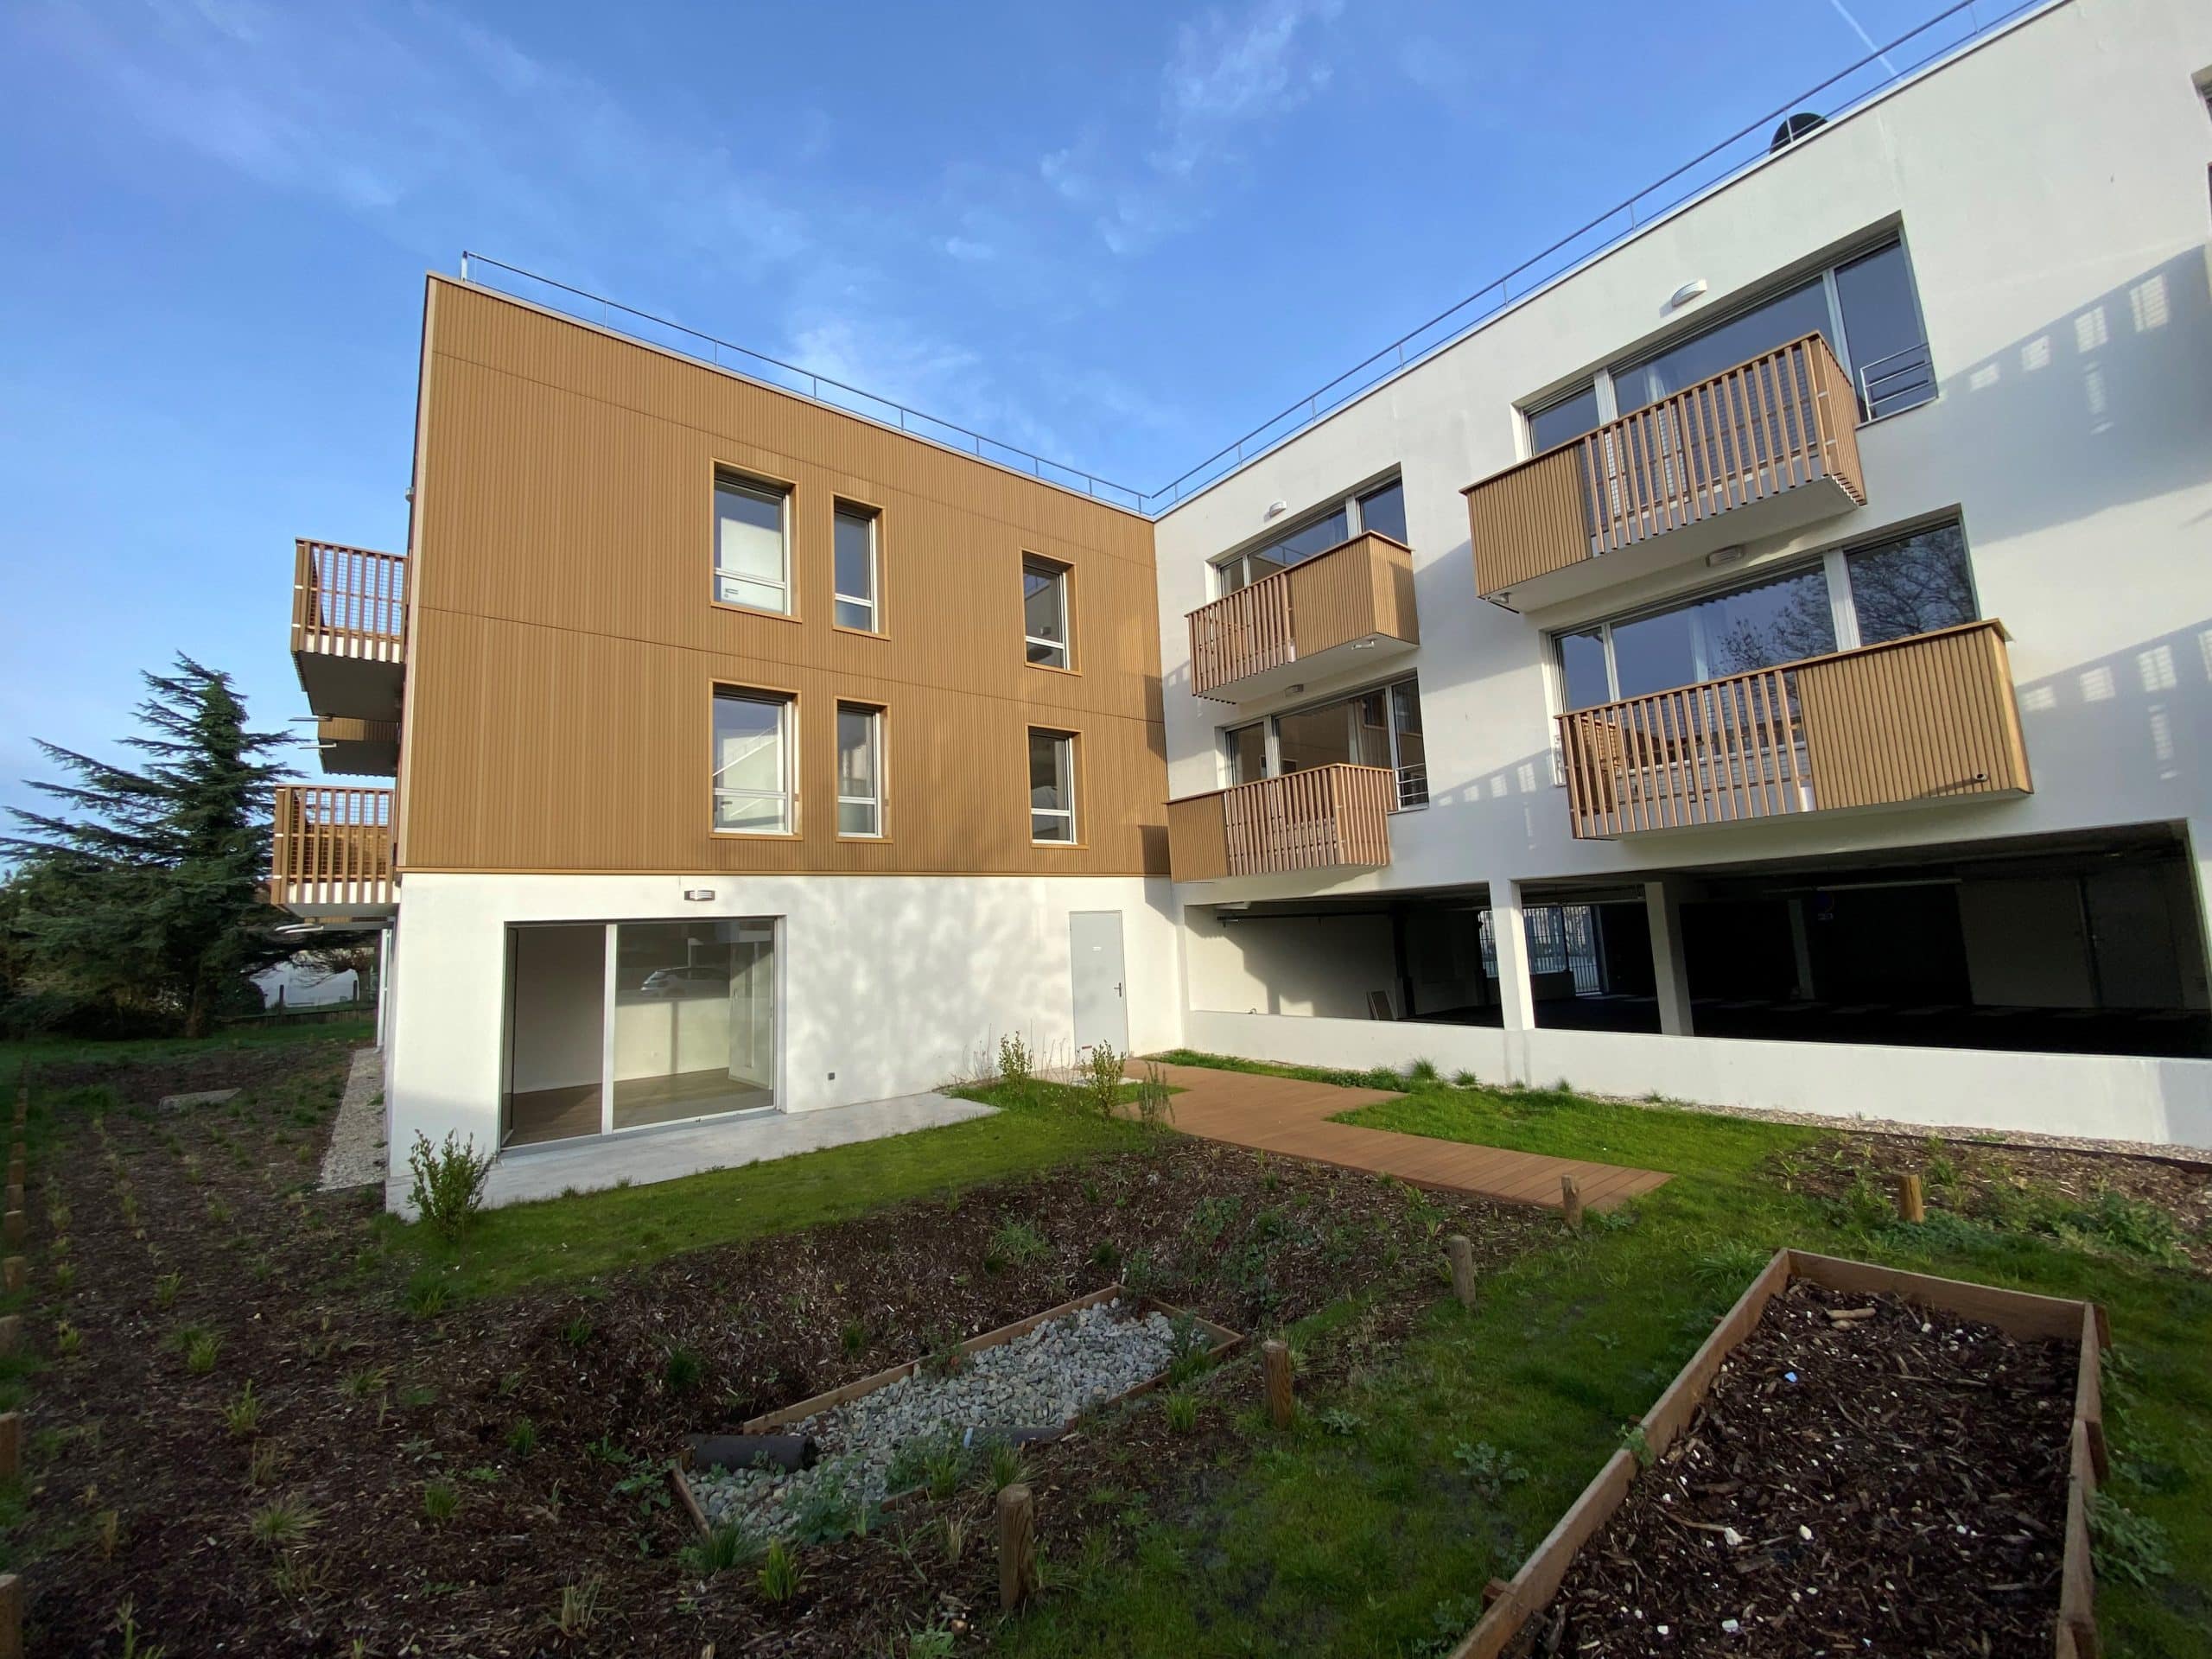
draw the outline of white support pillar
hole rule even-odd
[[[1680,913],[1683,887],[1681,878],[1665,878],[1644,883],[1645,904],[1653,957],[1656,992],[1662,1034],[1688,1036],[1693,1034],[1692,1014],[1684,957]]]
[[[1502,1028],[1508,1032],[1526,1031],[1535,1028],[1533,993],[1522,905],[1518,883],[1509,880],[1490,883],[1491,931],[1497,967]]]

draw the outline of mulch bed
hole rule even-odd
[[[1517,1651],[1527,1654],[1813,1656],[1870,1652],[1993,1658],[2050,1652],[2063,1545],[2068,1445],[2078,1351],[2063,1341],[2018,1342],[1990,1326],[1885,1297],[1868,1300],[1796,1281],[1770,1302],[1758,1326],[1732,1353],[1682,1436],[1656,1467],[1639,1474],[1623,1505],[1581,1550],[1551,1608],[1530,1620]],[[1872,1317],[1838,1325],[1829,1311],[1866,1307]]]
[[[132,1604],[139,1639],[179,1655],[478,1654],[824,1654],[899,1652],[912,1630],[944,1621],[980,1644],[997,1619],[988,1491],[911,1506],[865,1536],[806,1547],[800,1593],[782,1605],[762,1600],[747,1570],[702,1580],[676,1559],[694,1536],[664,1473],[684,1433],[715,1430],[1120,1280],[1237,1329],[1260,1333],[1356,1292],[1371,1299],[1362,1318],[1317,1356],[1315,1382],[1386,1343],[1439,1294],[1438,1232],[1465,1231],[1490,1266],[1554,1235],[1543,1216],[1171,1136],[1153,1147],[808,1230],[675,1255],[648,1268],[416,1313],[407,1304],[414,1258],[378,1220],[372,1196],[311,1191],[349,1057],[335,1041],[198,1056],[181,1065],[41,1073],[41,1098],[99,1080],[132,1105],[106,1113],[104,1144],[84,1103],[59,1103],[57,1134],[34,1169],[30,1340],[46,1360],[29,1400],[28,1624],[34,1652],[107,1653],[118,1608]],[[1123,1528],[1202,1507],[1257,1383],[1243,1359],[1203,1380],[1197,1429],[1173,1433],[1155,1395],[1098,1420],[1031,1459],[1047,1562],[1121,1547]],[[253,1536],[254,1518],[280,1500],[310,1517],[299,1536],[274,1545]],[[234,1086],[246,1090],[232,1104],[158,1113],[143,1104],[169,1092]],[[54,1287],[54,1205],[67,1205],[73,1287]],[[188,1370],[181,1338],[195,1327],[219,1339],[213,1370]],[[251,1433],[233,1433],[222,1414],[251,1381],[261,1416]],[[589,1599],[589,1622],[558,1627],[564,1588]],[[460,1493],[449,1518],[426,1511],[432,1486]],[[1009,1250],[1001,1229],[1017,1221],[1044,1242]],[[81,1334],[77,1354],[56,1353],[57,1319]],[[964,1526],[964,1547],[948,1560],[945,1520]]]

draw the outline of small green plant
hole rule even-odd
[[[248,1438],[257,1432],[261,1416],[261,1403],[255,1393],[252,1382],[249,1379],[237,1395],[221,1408],[227,1428],[233,1438]]]
[[[686,1347],[676,1346],[667,1351],[663,1367],[664,1384],[671,1395],[685,1395],[696,1389],[705,1378],[705,1363],[696,1351]]]
[[[1440,1084],[1443,1080],[1442,1074],[1433,1061],[1425,1058],[1417,1058],[1409,1064],[1405,1073],[1406,1082],[1415,1087],[1432,1087]]]
[[[920,1361],[923,1374],[932,1378],[940,1379],[957,1374],[962,1368],[967,1357],[957,1333],[947,1332],[934,1338]]]
[[[1338,1438],[1351,1438],[1357,1436],[1363,1426],[1363,1420],[1357,1414],[1344,1408],[1332,1406],[1315,1413],[1315,1420],[1325,1433]]]
[[[416,1275],[410,1282],[405,1294],[405,1306],[410,1313],[420,1319],[431,1319],[444,1312],[450,1302],[450,1288],[445,1281],[433,1274],[426,1273]]]
[[[277,1443],[272,1440],[261,1440],[255,1443],[249,1456],[248,1478],[249,1484],[258,1487],[271,1484],[278,1474],[283,1454]]]
[[[437,1478],[426,1483],[423,1491],[423,1510],[426,1517],[434,1522],[442,1522],[450,1519],[459,1510],[461,1499],[461,1489],[449,1479]]]
[[[1108,1271],[1116,1269],[1121,1263],[1121,1253],[1114,1244],[1107,1241],[1102,1241],[1093,1247],[1087,1258],[1091,1266]]]
[[[984,1464],[983,1477],[987,1489],[993,1494],[1027,1479],[1028,1470],[1020,1448],[1009,1441],[1000,1440],[991,1442]]]
[[[1009,1220],[1000,1227],[992,1236],[991,1252],[1005,1262],[1016,1266],[1024,1265],[1050,1254],[1051,1244],[1036,1229],[1020,1220]]]
[[[434,1147],[427,1136],[417,1131],[408,1160],[411,1179],[410,1202],[425,1224],[448,1243],[459,1240],[480,1211],[493,1162],[492,1154],[476,1152],[473,1137],[465,1140],[449,1130],[442,1144]]]
[[[174,1306],[181,1292],[183,1281],[181,1273],[173,1270],[157,1276],[153,1284],[155,1306],[158,1309],[166,1310]]]
[[[1186,1433],[1195,1431],[1199,1417],[1199,1402],[1197,1395],[1186,1390],[1168,1391],[1164,1396],[1164,1409],[1166,1423],[1170,1431],[1178,1433]]]
[[[791,1601],[799,1592],[804,1575],[798,1554],[785,1540],[776,1539],[767,1545],[756,1576],[757,1586],[763,1598],[773,1605]]]
[[[1034,1057],[1025,1039],[1018,1033],[1009,1033],[1000,1039],[998,1052],[998,1070],[1001,1082],[1018,1086],[1027,1085],[1033,1079]]]
[[[518,1418],[510,1426],[505,1437],[505,1445],[510,1452],[519,1458],[527,1458],[534,1452],[538,1440],[538,1431],[533,1420],[526,1415]]]
[[[1619,1433],[1619,1444],[1630,1452],[1639,1467],[1647,1469],[1652,1466],[1656,1456],[1641,1422],[1624,1426]]]
[[[53,1270],[54,1286],[57,1291],[65,1294],[73,1289],[75,1274],[74,1265],[66,1260],[56,1263]]]
[[[55,1346],[57,1353],[65,1357],[74,1356],[80,1351],[82,1344],[82,1332],[67,1320],[58,1321],[55,1329]]]
[[[218,1227],[227,1226],[232,1219],[232,1211],[228,1203],[221,1198],[211,1196],[207,1202],[207,1211],[209,1220]],[[136,1221],[136,1206],[132,1205],[127,1218]]]
[[[1092,1046],[1084,1057],[1080,1071],[1079,1091],[1086,1103],[1101,1118],[1110,1122],[1116,1117],[1123,1095],[1123,1073],[1128,1058],[1108,1043],[1101,1042]]]
[[[164,1659],[165,1648],[143,1643],[135,1618],[135,1601],[127,1597],[118,1606],[114,1626],[121,1639],[118,1659]]]
[[[119,1545],[121,1519],[119,1511],[113,1509],[101,1510],[95,1517],[96,1536],[103,1560],[112,1560]]]
[[[857,1321],[845,1323],[841,1331],[841,1344],[843,1352],[849,1356],[859,1354],[868,1344],[869,1334],[865,1325]]]
[[[358,1399],[365,1399],[382,1393],[389,1385],[391,1375],[390,1366],[379,1366],[355,1370],[348,1373],[341,1379],[341,1386],[347,1394]]]
[[[2093,1497],[2090,1516],[2094,1565],[2097,1574],[2107,1579],[2122,1579],[2145,1588],[2171,1575],[2173,1571],[2167,1535],[2158,1522],[2127,1509],[2107,1492],[2100,1491]]]
[[[1134,1103],[1139,1120],[1147,1128],[1160,1128],[1173,1122],[1173,1096],[1163,1069],[1158,1063],[1147,1061],[1134,1090]]]
[[[731,1521],[715,1526],[682,1551],[681,1559],[687,1570],[702,1578],[749,1566],[760,1559],[765,1547],[763,1539],[741,1522]]]
[[[866,1533],[869,1518],[865,1503],[847,1484],[842,1471],[824,1465],[791,1511],[790,1531],[797,1541],[804,1544],[823,1543]]]
[[[955,1650],[953,1632],[943,1626],[932,1624],[909,1633],[906,1642],[906,1659],[952,1659]]]
[[[210,1331],[200,1330],[192,1333],[186,1342],[183,1351],[187,1370],[196,1375],[205,1375],[212,1372],[215,1366],[220,1344],[220,1338]]]
[[[1862,1169],[1854,1173],[1853,1182],[1840,1200],[1848,1223],[1863,1229],[1871,1229],[1880,1225],[1891,1217],[1891,1208],[1890,1198]]]
[[[294,1543],[319,1523],[319,1517],[314,1510],[291,1498],[279,1498],[257,1510],[250,1520],[250,1531],[255,1541],[273,1548],[281,1548]]]
[[[594,1624],[601,1582],[596,1576],[563,1586],[556,1623],[563,1636],[575,1636],[587,1632]]]
[[[1461,1442],[1453,1448],[1452,1457],[1476,1491],[1494,1502],[1502,1497],[1505,1488],[1529,1479],[1529,1471],[1512,1452],[1485,1442]]]
[[[570,1348],[580,1349],[588,1344],[594,1333],[594,1324],[587,1314],[578,1313],[565,1323],[560,1332],[561,1339]]]

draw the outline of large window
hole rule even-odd
[[[1391,767],[1396,777],[1398,809],[1424,806],[1429,799],[1417,679],[1409,677],[1393,683],[1288,712],[1223,733],[1224,756],[1232,785],[1338,763]]]
[[[717,688],[714,696],[713,826],[718,831],[745,834],[782,835],[793,834],[796,817],[791,763],[793,710],[790,697],[768,692]]]
[[[1394,478],[1384,484],[1334,502],[1258,544],[1217,562],[1217,595],[1227,594],[1340,546],[1354,536],[1372,531],[1404,543],[1407,539],[1407,524],[1402,481]]]
[[[1893,239],[1675,338],[1652,353],[1602,371],[1590,381],[1527,412],[1531,454],[1541,454],[1707,378],[1815,332],[1824,337],[1854,381],[1862,419],[1897,412],[1934,397],[1936,389],[1905,249]]]
[[[880,837],[883,833],[882,743],[883,713],[880,709],[841,702],[837,709],[837,807],[839,836],[855,837]]]
[[[870,632],[880,632],[879,516],[869,510],[841,503],[836,508],[834,528],[834,620],[839,626]]]
[[[715,597],[719,601],[782,614],[790,614],[789,493],[779,486],[722,474],[715,480]]]
[[[1076,739],[1071,734],[1032,728],[1027,740],[1032,836],[1035,842],[1070,844],[1076,842],[1075,791]]]
[[[1829,554],[1823,558],[1654,609],[1556,636],[1565,707],[1584,708],[1744,673],[1843,649],[1877,645],[1972,621],[1979,616],[1961,528],[1954,521]]]
[[[1022,564],[1027,660],[1031,664],[1052,668],[1071,669],[1070,642],[1069,573],[1067,568],[1039,558],[1026,557]]]

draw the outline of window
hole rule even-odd
[[[1067,568],[1039,558],[1027,557],[1022,561],[1027,659],[1031,664],[1063,669],[1071,668]]]
[[[788,518],[789,493],[781,487],[719,474],[715,480],[715,598],[719,601],[782,614],[790,614]]]
[[[1404,544],[1408,536],[1402,485],[1399,480],[1395,480],[1358,499],[1360,532],[1376,532]]]
[[[1878,645],[1973,621],[1979,614],[1961,526],[1955,521],[1828,554],[1821,559],[1643,613],[1555,636],[1564,706],[1572,710],[1713,680],[1846,649]]]
[[[1428,791],[1417,679],[1410,677],[1389,685],[1276,715],[1272,720],[1226,733],[1233,782],[1244,783],[1271,773],[1267,758],[1266,728],[1272,724],[1275,763],[1284,774],[1337,763],[1390,767],[1396,775],[1398,809],[1406,810],[1427,804]]]
[[[837,709],[837,829],[841,837],[880,837],[882,834],[882,711],[879,709],[841,702]]]
[[[1074,805],[1075,738],[1069,734],[1033,729],[1028,737],[1030,804],[1033,842],[1071,844],[1077,840]]]
[[[1816,277],[1691,336],[1635,365],[1612,371],[1617,416],[1624,416],[1730,368],[1810,334],[1820,333],[1836,344],[1824,282]]]
[[[840,626],[870,632],[880,632],[878,514],[862,508],[841,503],[836,508],[834,528],[834,621]]]
[[[713,821],[716,831],[785,836],[794,832],[795,817],[791,764],[792,703],[789,696],[774,693],[717,688],[714,696]]]
[[[1862,416],[1870,419],[1911,407],[1932,398],[1937,391],[1904,250],[1897,242],[1837,268],[1834,279],[1846,345],[1838,346],[1854,377]]]
[[[1531,456],[1539,455],[1594,430],[1604,421],[1599,410],[1598,390],[1594,383],[1528,414]]]
[[[1408,537],[1402,480],[1395,479],[1361,493],[1344,497],[1262,543],[1215,563],[1217,596],[1225,595],[1340,546],[1355,536],[1371,530],[1404,543]]]

